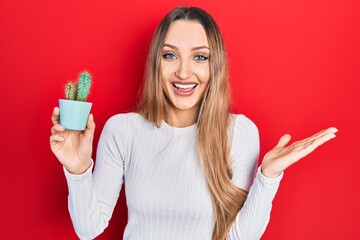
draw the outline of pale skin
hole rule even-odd
[[[209,60],[210,52],[205,31],[199,23],[192,21],[179,20],[172,23],[166,36],[163,51],[163,55],[160,67],[161,78],[164,86],[164,91],[171,103],[166,121],[169,124],[175,127],[185,127],[195,124],[199,105],[210,78]],[[50,143],[51,149],[62,165],[72,174],[83,174],[91,165],[92,146],[95,129],[95,125],[92,113],[89,117],[86,128],[83,132],[66,130],[59,122],[59,108],[55,107],[52,116],[53,127],[51,129]],[[336,137],[335,133],[338,131],[335,127],[330,127],[302,140],[294,142],[288,146],[291,137],[288,133],[281,137],[277,145],[264,156],[261,169],[263,175],[271,178],[279,176],[284,170],[309,154],[326,142]],[[189,96],[180,96],[174,93],[173,82],[186,84],[189,83],[196,84],[193,94]]]

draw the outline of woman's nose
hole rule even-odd
[[[176,74],[176,76],[180,78],[180,79],[184,79],[184,80],[192,76],[193,73],[192,72],[191,67],[189,62],[184,60],[181,60],[179,63],[178,68]]]

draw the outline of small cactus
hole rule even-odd
[[[86,72],[81,73],[79,79],[80,80],[76,83],[70,82],[66,85],[65,90],[65,96],[67,100],[86,101],[87,98],[90,90],[91,82],[91,76],[88,72],[84,71]]]
[[[88,95],[90,90],[91,82],[91,77],[89,73],[87,72],[83,72],[80,76],[78,84],[77,99],[79,101],[86,101]]]
[[[70,82],[66,85],[65,90],[65,96],[67,100],[76,100],[77,92],[77,83]]]

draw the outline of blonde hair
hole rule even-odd
[[[159,127],[162,120],[166,120],[167,116],[167,110],[169,103],[163,90],[159,73],[162,48],[166,34],[172,22],[179,20],[197,21],[202,25],[206,33],[210,49],[210,80],[201,102],[197,118],[197,148],[202,167],[204,171],[209,188],[211,192],[213,208],[215,217],[215,226],[213,232],[212,240],[221,240],[225,239],[228,232],[243,204],[247,196],[247,192],[239,188],[231,182],[232,174],[230,155],[230,130],[231,123],[230,114],[230,93],[228,79],[228,68],[226,51],[223,39],[218,26],[212,17],[202,9],[194,7],[178,7],[169,12],[160,23],[155,32],[151,43],[148,55],[143,96],[138,107],[138,112],[145,118],[154,123]]]

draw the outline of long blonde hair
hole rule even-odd
[[[206,33],[210,49],[210,80],[201,102],[197,118],[197,148],[202,167],[205,173],[206,178],[212,197],[212,202],[215,218],[215,226],[213,232],[212,240],[221,240],[225,239],[228,232],[246,198],[247,194],[244,190],[240,189],[231,182],[232,174],[230,155],[230,129],[231,125],[230,112],[230,93],[228,79],[228,68],[226,51],[223,39],[218,26],[212,17],[202,9],[194,7],[178,7],[169,12],[160,23],[155,32],[149,49],[143,94],[143,96],[138,107],[138,112],[145,118],[159,126],[162,120],[166,120],[167,116],[167,111],[169,103],[163,90],[159,73],[162,48],[166,34],[172,22],[179,20],[197,21],[202,25]]]

